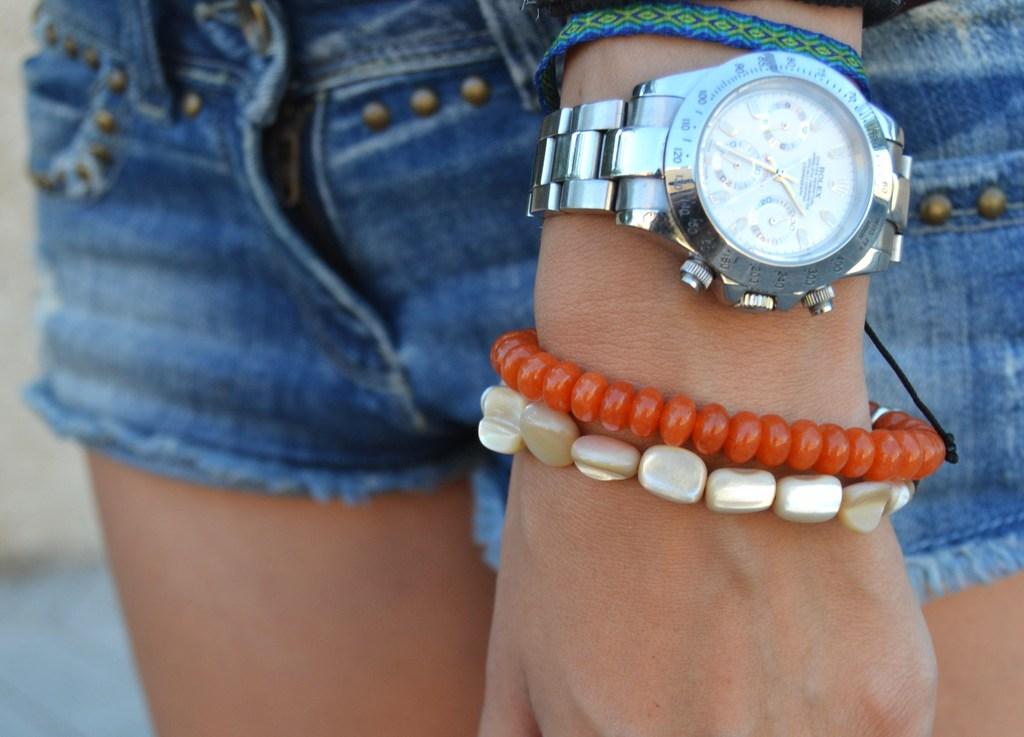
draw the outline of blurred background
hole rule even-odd
[[[33,374],[36,360],[33,327],[33,301],[36,285],[32,265],[33,222],[32,207],[33,188],[26,174],[26,139],[24,127],[21,63],[36,47],[30,31],[33,3],[29,0],[0,0],[0,142],[0,225],[2,261],[0,267],[0,737],[143,737],[150,735],[111,581],[104,562],[99,526],[88,488],[82,456],[74,445],[57,440],[21,402],[20,389]]]

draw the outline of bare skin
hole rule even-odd
[[[472,735],[480,709],[486,621],[490,615],[493,580],[468,540],[469,510],[465,494],[455,486],[440,496],[387,495],[360,509],[326,508],[319,503],[274,499],[181,483],[144,473],[92,454],[90,462],[111,561],[154,722],[161,737],[282,734],[297,728],[310,735]],[[976,587],[923,608],[939,662],[939,695],[934,737],[1001,737],[1019,732],[1024,722],[1018,695],[1024,692],[1024,623],[1007,612],[1024,612],[1024,573],[988,587]],[[406,588],[394,572],[417,570],[420,589]]]
[[[939,667],[939,694],[934,737],[1003,737],[1024,733],[1024,572],[987,586],[972,587],[958,594],[937,600],[923,608],[932,637]]]
[[[470,537],[470,497],[464,484],[454,484],[433,495],[390,494],[358,508],[196,486],[143,473],[92,454],[89,459],[109,556],[156,731],[162,737],[373,735],[377,737],[465,737],[475,733],[483,694],[483,671],[495,581]]]
[[[771,708],[772,725],[788,734],[925,734],[931,716],[928,637],[906,585],[891,528],[865,540],[825,526],[802,534],[771,518],[723,522],[696,508],[650,516],[652,499],[587,487],[577,476],[557,475],[519,458],[506,532],[505,603],[496,621],[487,737],[536,735],[538,721],[549,726],[547,737],[603,734],[623,719],[648,731],[699,721],[740,734],[763,722],[747,707]],[[493,583],[468,539],[468,505],[463,488],[432,496],[393,495],[354,511],[301,500],[270,499],[167,481],[94,457],[92,467],[111,558],[147,693],[161,737],[277,734],[472,735],[482,696],[483,651]],[[670,297],[632,289],[638,265],[652,273],[678,266],[671,255],[638,238],[609,241],[591,217],[556,225],[580,228],[575,235],[545,226],[548,289],[539,281],[538,317],[545,344],[594,367],[625,376],[639,366],[654,383],[766,412],[798,413],[846,424],[864,423],[864,390],[858,354],[867,280],[839,284],[841,310],[809,327],[820,332],[799,343],[776,340],[797,328],[798,313],[753,319],[694,298],[683,313]],[[1024,639],[1016,612],[1024,610],[1024,575],[995,587],[978,588],[924,608],[940,670],[935,736],[991,737],[1018,733],[1024,720],[1014,695],[1024,692]],[[736,369],[759,338],[763,362],[815,361],[822,352],[846,357],[813,384],[830,398],[825,406],[796,373],[766,396],[765,385]],[[751,685],[725,701],[708,701],[690,667],[672,674],[671,650],[656,648],[674,639],[687,643],[686,658],[718,667],[705,672]],[[757,689],[765,673],[798,684],[809,663],[820,669],[830,693],[859,696],[839,710],[821,709],[814,692],[791,688],[782,702]],[[763,633],[709,573],[722,554],[733,555],[727,586],[738,586],[772,620]],[[599,265],[623,276],[614,315],[630,330],[615,332],[594,310],[608,295]],[[819,621],[811,630],[799,614],[823,608],[844,633],[840,664],[821,656],[832,632]],[[838,580],[845,596],[836,599],[801,578],[808,557]],[[688,592],[661,585],[651,571],[686,572],[681,559],[701,566]],[[628,94],[632,81],[618,62],[602,73],[601,93]],[[677,71],[679,61],[663,38],[644,75]],[[569,75],[562,93],[567,105],[596,90],[591,79]],[[670,329],[647,334],[635,327],[653,324],[683,329],[691,340],[681,352]],[[733,52],[705,44],[695,51],[706,64]],[[795,22],[805,5],[776,3],[780,19]],[[757,566],[780,579],[775,590],[757,589]],[[840,38],[850,24],[834,14],[822,30]],[[785,539],[790,557],[748,554],[776,548]],[[622,563],[632,559],[652,564],[641,577]],[[818,645],[796,660],[789,651],[806,646],[810,635]],[[579,644],[611,643],[594,657]],[[640,688],[645,700],[632,699],[622,685]],[[700,538],[714,522],[722,535]],[[664,611],[686,615],[666,625]],[[768,324],[782,331],[763,340]],[[680,703],[690,711],[664,716]],[[651,303],[673,306],[652,314]],[[643,57],[622,46],[626,59]]]

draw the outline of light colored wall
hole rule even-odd
[[[26,175],[26,152],[20,63],[37,46],[30,32],[32,5],[28,0],[0,0],[0,560],[51,558],[78,559],[96,558],[100,550],[98,528],[79,450],[71,443],[58,441],[20,400],[19,389],[36,369],[32,303],[36,285],[32,267],[32,187]]]

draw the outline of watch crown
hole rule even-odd
[[[752,292],[745,292],[735,306],[739,308],[754,311],[772,311],[775,307],[775,300],[773,296]]]
[[[696,257],[691,257],[683,263],[680,269],[680,280],[685,284],[697,292],[701,292],[709,287],[713,279],[713,274],[709,268],[703,261]]]
[[[835,292],[831,285],[817,288],[805,294],[802,299],[803,304],[808,308],[812,315],[820,315],[829,312],[833,309],[833,301],[835,297]]]

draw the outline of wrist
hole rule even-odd
[[[741,311],[719,302],[709,294],[696,294],[678,284],[678,255],[652,235],[614,225],[611,216],[570,215],[550,218],[544,228],[535,292],[535,312],[541,346],[582,366],[669,393],[684,392],[700,404],[715,401],[732,411],[740,409],[845,425],[869,426],[863,362],[863,329],[869,281],[861,276],[836,282],[837,309],[816,318],[803,310],[761,314]]]

